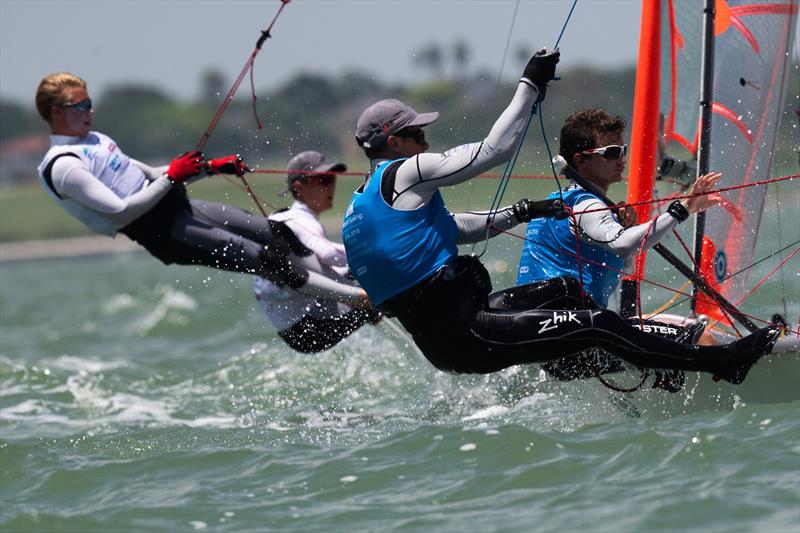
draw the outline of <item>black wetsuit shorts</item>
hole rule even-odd
[[[302,256],[310,253],[297,239],[285,224],[256,216],[240,208],[220,203],[188,199],[184,186],[175,186],[152,210],[119,231],[144,247],[154,256],[166,264],[203,265],[220,269],[259,275],[281,286],[285,284],[295,288],[302,286],[308,279],[308,272],[302,267],[291,262],[288,258],[290,251]]]

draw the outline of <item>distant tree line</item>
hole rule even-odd
[[[481,139],[510,99],[516,86],[515,82],[497,83],[497,73],[468,73],[469,49],[456,43],[448,57],[452,70],[459,76],[443,76],[444,56],[441,48],[430,45],[421,49],[419,60],[430,72],[432,81],[412,86],[389,85],[364,72],[350,72],[329,76],[306,72],[297,75],[273,91],[257,91],[257,107],[264,130],[257,130],[248,86],[244,84],[211,137],[205,151],[211,155],[239,151],[251,165],[269,166],[286,160],[301,150],[315,149],[349,161],[359,160],[360,154],[354,140],[355,123],[361,111],[375,100],[392,96],[407,101],[420,112],[434,110],[441,112],[441,119],[430,128],[429,138],[434,150]],[[158,88],[130,83],[109,88],[101,94],[91,93],[96,101],[95,129],[109,133],[130,155],[152,163],[163,162],[195,146],[228,90],[231,81],[210,70],[199,80],[202,96],[195,101],[177,101]],[[584,68],[563,69],[560,73],[561,80],[553,82],[542,108],[544,122],[551,146],[556,149],[560,125],[568,114],[579,108],[598,106],[630,119],[633,106],[635,71],[633,67],[613,71]],[[0,105],[0,142],[22,135],[47,132],[33,105],[1,100]],[[540,172],[546,170],[547,158],[537,120],[532,124],[523,155],[537,166],[527,170]],[[789,159],[796,162],[797,138],[797,118],[792,111],[784,119],[783,136],[792,146],[782,147]],[[799,94],[796,76],[787,94]]]

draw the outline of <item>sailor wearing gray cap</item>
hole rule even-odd
[[[284,222],[312,254],[303,265],[331,280],[331,288],[327,294],[315,297],[309,297],[285,287],[281,287],[264,278],[255,276],[253,286],[256,298],[270,321],[278,330],[279,335],[291,348],[304,353],[318,352],[330,348],[368,322],[377,323],[382,316],[370,303],[364,290],[356,286],[350,276],[344,245],[328,240],[319,215],[333,207],[337,173],[348,169],[344,163],[330,161],[321,152],[304,150],[289,161],[286,171],[287,192],[291,192],[295,202],[288,208],[277,211],[269,216],[270,221]]]
[[[394,99],[385,99],[374,104],[365,110],[358,119],[356,131],[356,141],[363,149],[378,149],[385,143],[390,135],[398,135],[405,131],[414,131],[414,127],[422,128],[436,121],[439,116],[439,112],[431,112],[420,114],[404,102]]]
[[[295,197],[293,186],[295,182],[306,180],[306,181],[317,176],[327,176],[326,179],[331,179],[335,180],[336,174],[347,170],[347,166],[343,163],[337,162],[329,162],[324,154],[310,150],[299,153],[292,158],[287,165],[286,174],[287,189],[280,194],[285,195],[292,192]]]
[[[417,113],[402,102],[382,100],[365,110],[357,122],[356,137],[372,165],[366,181],[354,194],[343,219],[343,237],[350,267],[373,301],[382,310],[397,317],[430,362],[441,370],[462,373],[490,373],[516,364],[550,362],[597,346],[638,366],[712,371],[737,382],[762,352],[763,346],[749,338],[740,340],[741,346],[703,347],[683,345],[640,331],[611,311],[601,308],[585,294],[576,278],[562,277],[492,293],[489,273],[476,257],[459,256],[457,245],[477,242],[539,216],[567,216],[559,199],[531,202],[524,199],[498,212],[489,227],[486,213],[449,213],[438,188],[460,184],[510,159],[522,136],[533,104],[543,98],[548,82],[553,78],[560,53],[541,50],[529,60],[512,101],[483,140],[453,148],[443,153],[428,153],[423,127],[438,117]]]

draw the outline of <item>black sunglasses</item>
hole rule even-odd
[[[420,128],[414,129],[405,129],[401,130],[394,135],[402,138],[408,138],[412,139],[416,142],[421,145],[425,138],[425,134],[424,130]]]
[[[75,103],[71,103],[61,104],[60,107],[65,108],[71,108],[79,112],[87,112],[92,110],[93,106],[92,99],[88,98]]]
[[[315,175],[310,175],[306,176],[301,180],[307,183],[313,179],[316,179],[320,185],[325,186],[329,186],[335,184],[336,180],[336,174],[317,174]]]
[[[606,159],[613,160],[619,159],[627,154],[627,145],[609,145],[607,146],[601,147],[581,152],[583,154],[596,154],[600,155]]]

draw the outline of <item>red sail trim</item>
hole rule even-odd
[[[785,15],[796,14],[800,13],[800,6],[795,2],[784,4],[763,4],[757,5],[755,4],[731,7],[730,10],[731,15],[736,16],[761,15],[770,14]]]
[[[752,133],[736,113],[724,105],[717,102],[712,102],[712,112],[724,117],[732,123],[742,132],[749,144],[753,144],[753,138]]]
[[[760,47],[755,37],[752,33],[740,19],[736,15],[731,15],[731,25],[735,27],[742,35],[747,41],[753,49],[756,54],[760,54]]]

